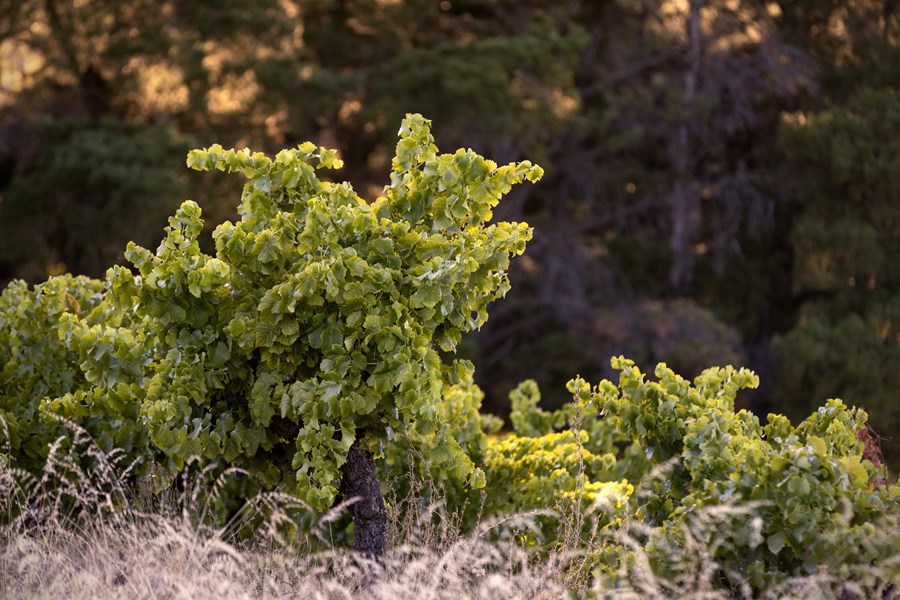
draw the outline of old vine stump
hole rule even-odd
[[[354,549],[369,558],[382,559],[386,548],[387,524],[387,513],[380,487],[373,456],[359,448],[358,442],[354,442],[349,451],[346,462],[343,466],[339,492],[344,500],[354,500],[349,508],[355,529]]]

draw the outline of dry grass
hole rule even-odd
[[[446,515],[438,503],[424,512],[406,511],[400,527],[392,526],[393,545],[382,565],[367,561],[333,542],[346,508],[340,505],[323,516],[314,516],[292,497],[273,493],[256,496],[224,527],[214,527],[208,516],[229,474],[193,473],[167,492],[134,494],[133,488],[119,483],[127,478],[130,467],[98,451],[84,432],[72,424],[73,437],[55,444],[41,480],[9,467],[0,455],[0,599],[63,598],[83,599],[134,598],[186,599],[347,598],[435,599],[448,598],[558,598],[563,592],[545,568],[533,566],[532,556],[517,545],[512,535],[495,536],[496,531],[529,528],[529,517],[518,517],[483,525],[475,532],[462,536],[455,519]],[[239,535],[249,524],[255,529],[252,542]],[[397,507],[415,504],[415,488],[410,497],[396,502]],[[83,456],[91,457],[89,468],[83,467]],[[298,514],[307,526],[298,528]]]
[[[419,509],[420,488],[393,503],[401,517],[391,527],[392,545],[382,565],[365,561],[334,541],[344,506],[315,518],[290,497],[274,494],[260,496],[225,527],[215,528],[204,516],[225,478],[205,472],[194,473],[177,493],[135,495],[119,481],[129,467],[99,453],[77,429],[71,441],[57,444],[41,481],[0,464],[0,599],[49,598],[270,599],[293,598],[453,599],[630,598],[864,598],[873,591],[892,593],[885,584],[883,567],[861,566],[856,580],[874,582],[867,591],[842,585],[848,573],[823,569],[820,573],[783,582],[762,594],[753,591],[740,573],[728,573],[712,559],[717,546],[731,543],[726,532],[753,518],[748,507],[722,506],[699,512],[686,531],[686,551],[666,564],[668,576],[660,578],[643,548],[650,532],[636,523],[613,533],[595,532],[590,539],[581,539],[563,515],[561,531],[569,532],[559,550],[543,553],[521,547],[521,532],[535,531],[538,513],[484,521],[472,532],[461,532],[458,520],[438,503]],[[631,560],[606,579],[589,577],[590,555],[611,537],[632,551]],[[95,457],[91,469],[78,468],[72,457],[86,454]],[[255,528],[252,542],[235,534],[247,523]],[[298,529],[296,515],[305,514],[309,525]],[[13,500],[21,507],[24,497],[25,511],[13,512]],[[723,591],[722,580],[731,581],[730,590]],[[578,524],[591,515],[577,514]]]
[[[197,524],[190,516],[142,514],[129,510],[115,516],[97,517],[75,527],[70,523],[44,522],[35,527],[5,529],[0,544],[0,577],[4,582],[0,598],[357,598],[526,598],[558,597],[563,593],[543,569],[532,568],[529,555],[511,543],[488,542],[483,535],[460,536],[437,551],[423,544],[404,543],[392,548],[382,565],[364,561],[346,549],[326,549],[308,552],[304,542],[287,544],[275,534],[249,544],[223,538],[222,532]]]

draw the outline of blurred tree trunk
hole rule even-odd
[[[203,65],[207,54],[204,50],[202,36],[192,28],[190,22],[191,8],[173,2],[171,13],[170,24],[177,33],[178,38],[176,55],[188,93],[187,112],[189,124],[200,130],[208,117],[208,94],[210,90],[210,71]]]
[[[44,9],[47,15],[52,33],[59,45],[64,62],[73,77],[77,80],[81,75],[82,69],[78,59],[78,54],[72,39],[70,25],[65,24],[56,4],[53,0],[45,0]]]
[[[697,117],[696,110],[697,91],[702,67],[702,41],[701,16],[704,0],[690,0],[687,23],[689,47],[688,63],[684,78],[684,92],[681,109],[681,120],[670,148],[672,163],[675,168],[675,177],[669,201],[672,227],[670,241],[673,257],[669,278],[670,289],[677,294],[685,292],[693,278],[694,265],[692,243],[699,218],[699,204],[694,173],[695,161],[692,148],[694,121]]]

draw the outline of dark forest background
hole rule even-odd
[[[763,385],[742,400],[757,413],[784,412],[796,420],[835,396],[868,409],[875,431],[886,438],[900,437],[900,6],[898,0],[192,0],[0,0],[0,288],[16,277],[33,283],[65,271],[102,277],[130,240],[155,248],[169,214],[188,196],[202,204],[209,227],[235,217],[240,181],[188,172],[183,161],[188,148],[216,143],[272,152],[308,139],[340,150],[346,177],[367,200],[376,198],[387,180],[399,122],[407,111],[431,117],[439,146],[446,151],[468,146],[500,163],[529,158],[547,169],[541,185],[517,187],[496,212],[497,219],[529,221],[536,235],[525,257],[514,262],[512,293],[492,307],[491,321],[464,349],[476,363],[488,411],[505,414],[508,390],[523,377],[537,378],[549,406],[565,400],[565,382],[576,373],[595,381],[608,375],[608,357],[623,353],[647,368],[662,360],[689,377],[709,366],[729,363],[753,368]],[[900,468],[900,439],[883,440],[893,470]]]

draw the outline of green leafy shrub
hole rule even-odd
[[[124,314],[115,314],[104,299],[102,282],[82,277],[66,275],[53,278],[31,290],[20,280],[10,283],[0,296],[0,416],[2,422],[3,448],[18,466],[32,472],[40,472],[47,457],[48,448],[57,437],[69,435],[57,415],[62,414],[83,424],[103,451],[108,452],[115,448],[146,450],[146,433],[140,424],[136,401],[140,387],[132,381],[126,383],[120,373],[127,369],[132,377],[139,372],[140,347],[130,329],[115,327],[125,319]],[[80,319],[86,331],[85,338],[97,341],[94,348],[73,344],[67,323]],[[107,392],[96,397],[89,410],[84,410],[80,400],[102,381]],[[72,406],[73,410],[55,410],[62,406]]]
[[[542,170],[526,161],[499,167],[470,150],[439,155],[426,120],[413,114],[403,122],[389,186],[375,203],[367,204],[348,185],[319,181],[316,170],[341,166],[335,152],[306,143],[274,157],[214,147],[189,153],[189,167],[236,172],[247,178],[236,223],[225,222],[215,229],[216,257],[201,253],[198,238],[204,226],[198,205],[187,200],[171,219],[156,253],[130,243],[125,254],[138,273],[123,267],[110,268],[104,284],[91,283],[98,296],[92,312],[56,310],[41,317],[58,360],[29,363],[31,368],[68,369],[79,384],[34,391],[43,411],[84,424],[98,418],[108,424],[95,429],[115,446],[146,456],[145,437],[174,471],[194,457],[244,468],[262,486],[289,489],[317,510],[329,507],[335,499],[341,468],[354,442],[379,455],[399,438],[415,447],[430,470],[477,488],[484,485],[484,475],[461,446],[457,435],[475,416],[448,410],[461,388],[471,387],[472,365],[464,361],[444,362],[437,349],[453,352],[463,333],[479,327],[487,320],[486,306],[510,289],[506,273],[511,256],[522,253],[532,232],[525,223],[490,223],[493,208],[515,183],[539,180]],[[7,376],[13,405],[23,375],[16,371]],[[17,283],[7,300],[11,306],[30,293]],[[7,338],[17,339],[19,323],[11,323]]]
[[[857,434],[866,424],[867,413],[832,399],[796,427],[781,415],[770,415],[764,426],[747,410],[734,411],[736,393],[759,383],[753,372],[729,367],[708,369],[690,383],[661,363],[656,370],[656,381],[648,381],[632,361],[619,357],[611,362],[620,373],[618,385],[606,380],[595,387],[578,378],[568,384],[574,402],[551,414],[538,408],[539,392],[533,382],[526,382],[512,394],[514,427],[524,436],[493,442],[489,448],[487,468],[489,489],[502,489],[501,481],[515,490],[504,510],[531,509],[537,496],[550,503],[576,489],[591,494],[605,482],[619,482],[618,497],[628,502],[617,524],[630,523],[640,531],[646,555],[659,576],[673,577],[675,557],[689,554],[689,539],[698,514],[716,507],[736,508],[743,518],[723,522],[720,543],[711,544],[709,560],[718,562],[726,573],[741,573],[758,590],[791,576],[815,573],[823,564],[835,569],[887,560],[895,550],[900,534],[895,525],[887,540],[875,535],[880,523],[899,514],[900,486],[885,486],[885,468],[868,460]],[[594,545],[596,575],[618,577],[634,553],[611,537]],[[534,476],[532,482],[511,478],[506,472],[512,464]],[[610,504],[606,502],[584,516],[587,521],[605,518]]]

